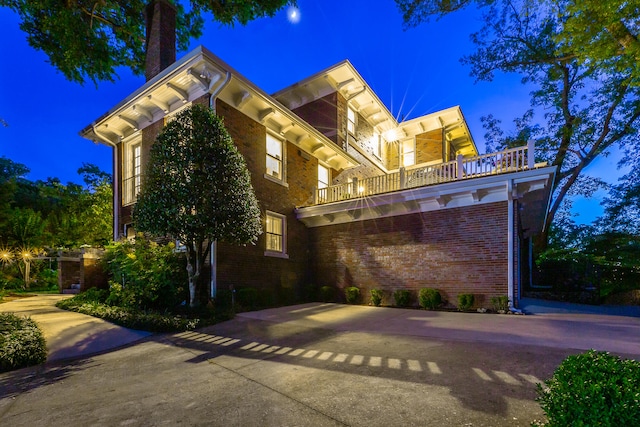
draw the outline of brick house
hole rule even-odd
[[[534,164],[532,145],[479,156],[459,106],[399,123],[348,61],[341,62],[270,96],[202,46],[176,61],[170,4],[158,0],[148,9],[147,83],[80,132],[84,138],[113,146],[114,192],[114,238],[130,237],[134,233],[131,215],[151,146],[167,119],[192,103],[208,104],[220,116],[247,163],[264,220],[264,231],[255,246],[238,247],[215,243],[211,253],[211,293],[227,286],[269,288],[283,295],[301,296],[307,286],[358,286],[364,296],[373,288],[388,290],[433,287],[439,289],[445,299],[454,302],[458,293],[473,293],[478,305],[487,305],[490,296],[509,295],[516,306],[522,284],[530,281],[531,237],[543,227],[555,167]]]

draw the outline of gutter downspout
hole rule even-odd
[[[113,198],[113,207],[112,211],[113,215],[113,240],[118,242],[119,218],[118,211],[119,191],[119,187],[117,184],[117,179],[119,168],[118,154],[117,145],[107,138],[99,133],[94,125],[92,128],[94,134],[113,149],[112,153],[113,174],[112,178]]]
[[[513,266],[514,256],[514,244],[513,240],[514,230],[514,223],[513,188],[513,181],[509,179],[506,187],[508,203],[508,291],[509,307],[510,309],[514,307],[514,270]]]
[[[210,296],[213,301],[217,297],[217,241],[212,241],[210,248]],[[215,102],[218,96],[223,89],[227,86],[230,81],[231,77],[231,73],[227,70],[225,79],[218,87],[218,88],[211,92],[211,95],[209,101],[209,107],[215,111]]]

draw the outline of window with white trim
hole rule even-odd
[[[350,107],[347,107],[347,131],[352,134],[355,134],[356,124],[356,114],[354,110]]]
[[[266,138],[266,175],[275,179],[282,181],[284,180],[283,171],[283,142],[279,139],[267,133]]]
[[[372,141],[373,154],[379,159],[382,159],[382,136],[378,133],[377,132],[373,134]]]
[[[318,164],[318,183],[317,187],[318,189],[325,188],[329,186],[329,169],[326,167],[320,164]]]
[[[414,165],[416,161],[415,156],[415,139],[410,139],[402,142],[402,156],[403,166],[406,167]]]
[[[127,205],[135,203],[136,199],[141,187],[141,174],[142,170],[141,157],[141,142],[137,139],[136,141],[125,145],[123,172],[123,188],[122,201],[123,205]]]
[[[286,217],[280,214],[268,211],[266,211],[265,237],[266,241],[265,251],[265,255],[281,256],[286,254]]]

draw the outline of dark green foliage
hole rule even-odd
[[[236,302],[242,309],[247,310],[255,310],[258,306],[258,289],[251,287],[246,288],[242,288],[237,290],[236,295]]]
[[[548,419],[548,426],[636,426],[640,421],[640,362],[633,360],[625,360],[607,353],[591,350],[586,353],[570,356],[564,360],[556,370],[552,378],[545,382],[546,387],[537,384],[538,400]]]
[[[371,304],[372,304],[377,307],[380,306],[384,295],[383,291],[379,289],[372,289],[370,290],[371,298]]]
[[[360,289],[356,287],[347,287],[344,289],[346,302],[349,304],[355,304],[359,301],[360,295]]]
[[[321,301],[324,302],[335,302],[336,295],[336,291],[334,287],[330,286],[322,286],[320,289],[320,293]]]
[[[212,241],[240,244],[254,243],[262,232],[260,209],[251,184],[251,178],[244,159],[225,128],[221,119],[210,108],[195,104],[178,113],[165,127],[150,150],[150,159],[133,214],[135,225],[138,230],[160,238],[169,237],[179,241],[185,246],[189,287],[189,306],[197,305],[196,297],[200,283],[199,278]]]
[[[50,63],[63,73],[68,80],[83,83],[88,79],[96,83],[101,80],[114,81],[118,67],[128,67],[136,74],[142,74],[144,70],[145,46],[145,7],[149,2],[145,0],[107,0],[96,2],[63,2],[44,0],[0,0],[0,6],[7,6],[20,15],[22,21],[20,27],[28,36],[29,45],[47,54]],[[204,23],[203,14],[211,11],[213,19],[221,23],[231,25],[237,22],[244,25],[251,20],[259,17],[272,16],[289,2],[281,0],[242,1],[236,0],[197,0],[183,1],[172,1],[177,11],[176,40],[179,49],[187,49],[191,38],[196,39],[201,36]]]
[[[34,321],[29,318],[21,317],[15,315],[11,313],[0,313],[0,372],[17,369],[42,363],[46,360],[47,354],[46,344],[43,334]]]
[[[397,290],[393,293],[393,294],[396,307],[407,307],[411,302],[411,298],[412,296],[410,290],[401,289]]]
[[[186,275],[183,256],[175,251],[174,244],[160,245],[146,239],[142,236],[138,236],[134,241],[126,241],[114,243],[107,247],[102,260],[105,270],[110,276],[110,293],[105,302],[112,305],[141,310],[169,310],[186,300],[187,294],[184,285],[186,281]]]
[[[464,311],[468,310],[473,306],[474,302],[474,295],[472,294],[458,294],[457,298],[458,300],[458,309],[462,311]]]
[[[259,307],[271,307],[276,305],[277,301],[275,292],[269,288],[263,288],[258,291],[258,298],[257,302]]]
[[[438,290],[431,288],[421,288],[419,292],[419,303],[421,307],[427,309],[432,310],[437,308],[441,305],[442,301],[441,295]]]
[[[508,296],[504,295],[503,296],[491,297],[490,301],[493,307],[493,308],[496,312],[501,311],[505,311],[505,312],[509,310],[509,300]]]

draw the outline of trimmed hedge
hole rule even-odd
[[[46,343],[42,332],[34,321],[26,317],[21,317],[11,313],[0,313],[0,372],[12,370],[39,364],[46,361],[47,354]]]
[[[640,362],[633,360],[625,360],[607,353],[591,350],[582,354],[570,356],[561,363],[550,380],[545,382],[546,388],[538,384],[538,400],[547,417],[549,426],[626,426],[639,425],[640,419]]]
[[[345,293],[345,298],[347,303],[350,304],[355,304],[358,302],[360,295],[360,289],[356,287],[346,287],[344,291]]]
[[[380,306],[384,295],[383,291],[379,289],[372,289],[370,290],[371,298],[371,303],[376,307]]]
[[[393,293],[395,304],[398,307],[406,307],[410,304],[411,300],[411,292],[408,290],[402,289],[398,289]]]
[[[426,309],[433,310],[439,307],[442,303],[442,299],[441,295],[438,290],[431,288],[421,288],[419,292],[419,300],[420,306]]]

